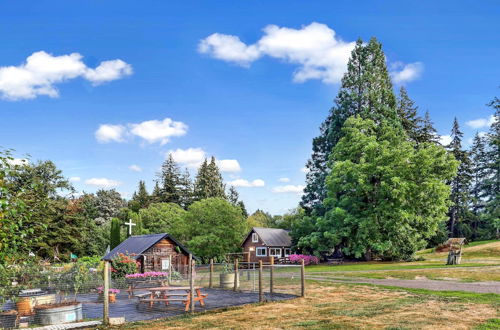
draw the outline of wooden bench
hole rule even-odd
[[[328,258],[327,260],[328,264],[343,264],[344,260],[344,258]]]

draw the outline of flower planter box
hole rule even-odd
[[[36,312],[36,320],[38,324],[45,325],[53,325],[73,322],[83,320],[83,308],[81,303],[61,303],[63,304],[51,305],[45,305],[39,306],[35,308]]]
[[[13,329],[17,327],[18,321],[18,312],[14,310],[10,310],[12,311],[0,312],[0,328],[3,329]]]
[[[116,301],[116,294],[114,293],[109,293],[108,295],[110,304],[111,303],[115,303]],[[98,302],[103,302],[104,300],[104,292],[103,294],[102,292],[98,294]]]

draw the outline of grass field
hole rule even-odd
[[[330,284],[326,285],[318,282],[309,282],[306,297],[288,301],[252,305],[220,311],[210,312],[161,321],[132,323],[122,327],[130,329],[251,329],[357,329],[361,328],[380,329],[472,329],[478,327],[489,329],[497,325],[500,312],[500,295],[490,294],[478,294],[458,292],[433,292],[425,290],[412,290],[361,285]]]
[[[410,262],[366,262],[348,263],[341,265],[318,265],[306,267],[306,271],[311,274],[320,274],[335,277],[344,278],[355,277],[378,278],[417,279],[457,280],[462,281],[500,281],[500,241],[485,241],[481,242],[474,242],[466,246],[463,251],[462,265],[446,266],[445,261],[447,257],[447,252],[437,253],[430,249],[418,252],[417,256],[426,259],[422,261]]]

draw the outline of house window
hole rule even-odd
[[[256,250],[256,256],[259,257],[263,257],[267,256],[267,252],[265,247],[257,247]]]
[[[161,259],[161,269],[165,271],[168,270],[169,270],[170,264],[169,259]]]
[[[269,251],[269,255],[275,257],[281,257],[281,248],[270,248]]]
[[[254,243],[258,242],[258,237],[257,233],[252,233],[252,242]]]
[[[285,257],[288,257],[291,253],[291,249],[289,248],[285,248],[284,251]]]

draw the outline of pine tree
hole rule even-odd
[[[179,166],[177,164],[174,160],[172,154],[169,154],[167,158],[162,165],[161,171],[158,175],[158,179],[160,186],[160,202],[180,204],[181,202],[181,195],[180,186],[182,182],[182,179]]]
[[[228,201],[233,205],[237,205],[239,200],[239,195],[235,187],[234,186],[230,186],[227,197]]]
[[[418,138],[418,143],[433,143],[437,144],[438,142],[438,136],[437,131],[434,127],[428,111],[426,111],[424,118],[419,130]]]
[[[403,127],[407,134],[410,140],[417,143],[419,139],[422,119],[418,115],[417,111],[418,107],[415,105],[414,101],[410,99],[406,90],[404,87],[401,87],[399,96],[397,102],[397,111]]]
[[[494,120],[487,135],[488,150],[487,153],[487,165],[488,177],[485,181],[485,195],[486,204],[484,217],[492,225],[496,237],[500,239],[500,98],[495,97],[488,105],[495,110],[494,116]]]
[[[219,169],[217,165],[214,157],[212,157],[210,163],[205,159],[198,171],[195,182],[195,198],[198,200],[209,198],[221,198],[226,199],[225,190],[225,186],[221,175]]]
[[[119,245],[121,242],[120,223],[118,218],[114,218],[111,220],[110,235],[110,248],[112,249]]]
[[[140,180],[138,186],[138,191],[134,192],[133,196],[131,200],[139,209],[148,207],[151,201],[151,196],[148,194],[145,183],[144,181]]]
[[[328,164],[329,157],[333,148],[342,136],[342,127],[347,118],[358,114],[363,118],[370,119],[379,124],[383,121],[387,120],[396,125],[401,125],[396,109],[396,101],[381,44],[373,37],[368,44],[364,45],[361,39],[358,40],[351,54],[347,67],[347,71],[342,79],[341,86],[335,101],[335,105],[330,111],[328,116],[320,127],[320,135],[313,140],[313,149],[312,154],[306,165],[308,172],[306,176],[306,185],[301,203],[307,214],[323,215],[325,211],[323,202],[327,194],[325,180],[330,170]]]
[[[157,180],[156,180],[155,185],[150,199],[151,203],[157,203],[161,202],[162,195],[161,197],[161,191],[160,187]]]
[[[245,205],[243,201],[239,201],[237,204],[240,208],[242,210],[242,214],[244,218],[244,219],[248,218],[249,215],[246,209]]]
[[[474,216],[472,227],[473,231],[472,238],[474,240],[481,236],[479,232],[483,227],[481,214],[484,213],[486,192],[485,183],[488,177],[488,159],[486,149],[485,139],[476,132],[471,149],[470,153],[472,178],[470,194],[471,192],[471,210]]]
[[[470,218],[469,210],[470,200],[470,186],[472,178],[471,175],[471,164],[468,152],[463,150],[462,149],[462,142],[463,134],[460,129],[457,119],[455,117],[451,133],[452,140],[447,148],[459,163],[458,171],[456,177],[451,180],[451,193],[450,198],[453,204],[449,210],[449,220],[448,227],[450,237],[456,237],[471,236],[471,231],[467,223]]]
[[[180,205],[185,209],[186,209],[192,204],[194,191],[193,190],[193,184],[188,170],[186,169],[185,169],[183,174],[181,174],[180,178],[179,187],[178,185],[180,196]]]

